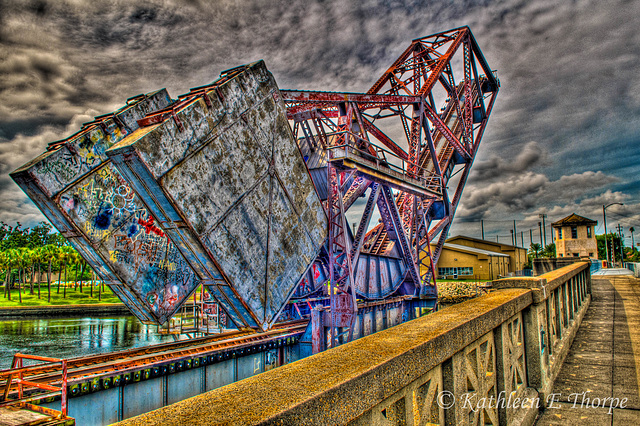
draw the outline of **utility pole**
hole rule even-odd
[[[484,222],[485,221],[481,220],[481,230],[482,240],[486,239],[485,238],[484,229]]]
[[[545,219],[547,216],[547,214],[546,214],[542,213],[544,214],[539,214],[539,217],[542,218],[542,226],[544,233],[544,246],[542,247],[546,247],[547,243],[546,234],[546,230]]]
[[[524,246],[523,235],[523,231],[521,231],[521,244],[522,248],[526,247]]]
[[[517,246],[517,235],[516,222],[514,219],[513,223],[513,227],[514,241],[514,246]]]
[[[606,215],[606,208],[607,208],[613,205],[625,205],[622,203],[611,203],[607,205],[603,205],[603,218],[605,234],[605,240],[606,258],[607,262],[610,262],[609,257],[608,239],[607,236]],[[612,247],[612,253],[613,251],[613,245]]]
[[[530,227],[530,245],[533,244],[532,230]]]
[[[543,242],[542,231],[542,224],[543,223],[539,222],[538,223],[540,234],[540,243],[543,247],[544,248]]]
[[[499,242],[499,237],[500,236],[496,235],[496,242]]]
[[[608,242],[607,235],[606,216],[606,207],[607,206],[603,205],[603,217],[605,236],[605,242],[606,258],[607,264],[609,261],[609,257]]]
[[[625,262],[624,261],[623,246],[623,230],[620,224],[617,225],[618,232],[620,239],[620,247],[621,259],[621,263]]]
[[[512,230],[514,229],[510,230],[511,238],[512,245],[515,246],[514,237],[514,230]]]

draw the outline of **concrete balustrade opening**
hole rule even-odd
[[[495,291],[479,297],[278,368],[124,421],[119,425],[248,424],[338,424],[361,425],[390,424],[481,424],[532,424],[551,389],[590,301],[591,285],[588,262],[579,262],[537,277],[521,277],[493,281]]]

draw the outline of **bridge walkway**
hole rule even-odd
[[[636,279],[626,270],[605,270],[592,276],[592,300],[553,387],[554,402],[547,396],[547,408],[540,416],[537,425],[583,425],[624,425],[637,424],[640,420],[640,310],[640,279]],[[618,408],[610,409],[612,398],[619,398]],[[626,397],[626,405],[621,403]]]

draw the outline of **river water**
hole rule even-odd
[[[69,358],[87,355],[122,350],[172,340],[172,336],[163,336],[156,334],[156,326],[148,326],[141,323],[133,316],[110,316],[106,317],[92,317],[4,320],[0,321],[0,369],[10,368],[13,356],[16,352],[61,358]]]

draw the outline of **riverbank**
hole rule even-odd
[[[40,285],[40,291],[38,291],[38,283],[34,284],[33,295],[30,286],[21,289],[19,294],[16,288],[11,288],[11,299],[8,298],[4,286],[0,287],[0,309],[5,308],[16,308],[31,307],[35,308],[53,306],[68,306],[81,305],[86,306],[108,304],[121,304],[120,300],[114,295],[108,286],[92,286],[88,284],[84,285],[81,292],[79,286],[75,286],[71,282],[62,284],[59,290],[56,282],[51,287],[51,296],[45,283]]]
[[[98,303],[94,304],[55,305],[37,306],[0,307],[0,319],[22,318],[31,317],[65,317],[85,315],[90,316],[123,315],[132,315],[126,306],[121,303]]]

